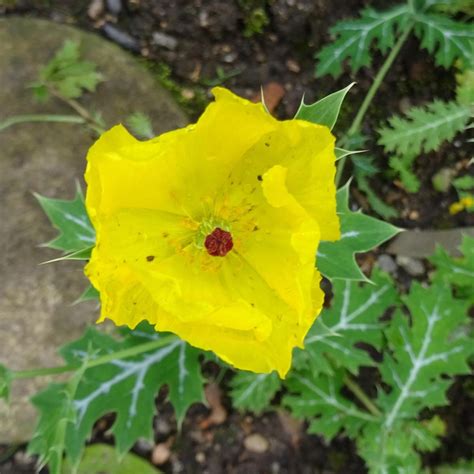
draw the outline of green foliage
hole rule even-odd
[[[383,325],[379,320],[386,310],[393,305],[397,298],[397,294],[393,282],[389,276],[377,271],[371,277],[374,285],[361,284],[348,280],[335,280],[333,284],[334,297],[332,306],[328,309],[323,310],[322,315],[318,318],[306,337],[305,344],[306,353],[312,360],[312,364],[315,369],[322,370],[326,367],[332,367],[323,360],[326,356],[334,364],[356,374],[360,366],[369,366],[374,365],[374,361],[366,350],[360,348],[357,344],[364,343],[380,350],[382,343],[382,331]]]
[[[31,84],[37,100],[46,100],[51,92],[56,92],[66,99],[75,99],[80,97],[84,91],[94,92],[99,82],[103,81],[103,76],[97,72],[95,63],[81,60],[79,43],[73,41],[67,40],[51,61],[41,69],[38,82]]]
[[[327,126],[331,131],[336,123],[343,102],[347,93],[355,83],[352,83],[345,88],[331,94],[310,105],[306,105],[303,99],[297,112],[294,118],[308,121],[317,124]],[[351,152],[347,152],[349,155]]]
[[[437,65],[447,68],[454,64],[458,60],[462,62],[466,68],[470,68],[474,67],[474,54],[472,43],[474,40],[474,31],[471,25],[452,20],[446,16],[432,13],[418,13],[415,17],[416,21],[415,26],[415,34],[420,39],[422,48],[426,48],[433,55]]]
[[[344,370],[339,370],[330,375],[313,372],[307,368],[297,371],[293,371],[285,381],[285,385],[290,393],[284,397],[283,402],[297,418],[310,418],[309,432],[322,435],[329,441],[342,430],[355,437],[365,422],[374,421],[374,416],[361,410],[350,401],[340,394],[341,390],[344,385]]]
[[[106,413],[116,413],[116,420],[111,430],[114,435],[118,454],[123,456],[140,437],[152,438],[152,420],[155,413],[155,395],[164,384],[168,386],[170,400],[175,410],[179,425],[191,403],[203,400],[202,378],[198,359],[200,352],[179,339],[159,335],[148,324],[141,324],[135,331],[123,330],[121,339],[116,339],[90,327],[80,339],[63,347],[60,351],[68,366],[78,368],[68,384],[51,384],[32,399],[40,414],[39,420],[29,448],[29,453],[38,455],[40,466],[48,464],[51,474],[60,474],[63,454],[67,456],[73,471],[79,464],[85,443],[95,422]],[[120,353],[125,355],[113,357]]]
[[[379,129],[380,137],[379,144],[383,146],[386,152],[395,152],[397,156],[414,155],[435,150],[445,141],[450,140],[458,133],[464,130],[470,116],[470,108],[455,102],[443,102],[437,100],[422,107],[414,107],[409,110],[405,118],[394,116],[389,120],[389,126]]]
[[[437,246],[434,254],[430,259],[431,263],[437,267],[437,270],[432,277],[434,281],[438,281],[446,285],[453,285],[457,292],[458,297],[467,299],[474,305],[474,290],[472,282],[474,281],[474,238],[464,234],[460,249],[463,255],[460,257],[451,257],[441,246]]]
[[[444,465],[439,467],[434,470],[434,474],[474,474],[474,459],[469,460],[462,460],[453,465]]]
[[[349,182],[337,191],[337,210],[340,218],[341,228],[341,239],[335,242],[321,242],[317,253],[317,265],[322,274],[331,280],[340,279],[367,281],[367,277],[361,271],[355,260],[354,253],[365,252],[374,248],[397,234],[400,230],[395,226],[365,215],[360,212],[351,212],[348,206],[349,192]]]
[[[413,161],[422,153],[437,150],[444,141],[452,140],[456,134],[464,130],[472,113],[468,106],[455,102],[442,102],[437,100],[422,107],[414,107],[409,110],[405,117],[393,116],[389,121],[389,125],[378,130],[380,134],[379,144],[383,146],[387,153],[396,153],[389,159],[390,167],[399,174],[405,188],[409,192],[417,192],[420,184],[418,179],[412,170]]]
[[[152,139],[155,135],[150,118],[146,114],[139,112],[135,112],[129,116],[126,120],[127,125],[135,136],[142,139]]]
[[[65,253],[72,254],[86,250],[95,244],[95,232],[89,219],[84,204],[84,198],[79,186],[76,189],[76,194],[73,200],[65,200],[48,198],[35,194],[42,208],[50,220],[53,226],[59,231],[59,235],[55,239],[43,245],[51,248],[63,251]],[[85,258],[89,257],[86,254]]]
[[[378,173],[379,169],[374,163],[374,158],[366,154],[362,154],[352,158],[352,161],[354,165],[354,177],[356,181],[358,190],[365,194],[372,210],[387,220],[392,218],[397,217],[398,213],[393,207],[387,204],[375,193],[370,184],[370,179]]]
[[[75,302],[75,304],[83,302],[90,301],[99,300],[99,293],[93,286],[89,285],[79,297]]]
[[[267,408],[278,390],[281,388],[281,382],[278,376],[275,372],[268,374],[257,374],[250,372],[238,371],[231,382],[231,390],[230,394],[232,399],[233,406],[240,410],[250,410],[256,413],[260,413]]]
[[[114,448],[108,445],[102,444],[95,444],[85,448],[83,459],[75,472],[72,465],[66,460],[62,474],[69,474],[73,472],[76,474],[158,474],[161,472],[155,468],[150,464],[135,454],[129,453],[118,457]]]
[[[111,431],[114,435],[118,453],[125,453],[141,437],[152,439],[152,420],[155,413],[155,396],[161,387],[167,383],[169,390],[169,398],[175,410],[177,421],[181,422],[189,406],[193,403],[203,400],[202,380],[198,358],[200,352],[177,338],[175,341],[161,348],[122,360],[113,360],[99,366],[86,367],[84,374],[79,381],[73,403],[76,415],[75,421],[68,426],[65,446],[66,452],[72,463],[76,465],[80,458],[84,444],[96,420],[107,413],[115,412],[117,417]],[[61,354],[69,365],[80,364],[88,353],[93,352],[92,361],[97,357],[140,345],[164,337],[143,323],[134,331],[126,331],[122,340],[115,339],[90,327],[82,338],[62,348]]]
[[[455,21],[444,15],[428,12],[438,2],[428,1],[416,1],[411,4],[397,5],[388,10],[379,12],[371,8],[362,10],[360,18],[341,21],[330,29],[331,33],[337,37],[336,41],[324,47],[317,55],[318,63],[316,69],[316,75],[321,76],[329,74],[337,78],[342,72],[342,64],[346,60],[352,71],[357,72],[362,66],[370,66],[372,58],[371,48],[380,50],[384,55],[394,45],[398,36],[407,28],[414,24],[415,35],[420,39],[422,49],[425,48],[433,55],[438,65],[448,68],[458,60],[464,63],[465,67],[472,67],[474,60],[474,56],[471,43],[474,39],[474,33],[470,25]]]
[[[460,73],[456,74],[457,85],[456,92],[456,99],[459,104],[470,106],[474,105],[474,69],[467,69]]]
[[[8,402],[10,395],[11,384],[12,378],[12,374],[10,370],[6,367],[0,363],[0,400],[3,399]]]
[[[403,300],[411,318],[399,309],[389,322],[381,326],[377,317],[394,301],[395,290],[389,278],[374,275],[374,280],[381,278],[372,292],[367,284],[360,287],[353,283],[334,282],[345,286],[341,291],[354,296],[344,298],[328,311],[336,323],[319,329],[321,346],[335,332],[346,314],[360,313],[361,323],[352,335],[341,334],[341,345],[351,349],[351,354],[358,354],[350,347],[355,340],[365,341],[383,351],[383,361],[377,364],[385,388],[379,387],[376,400],[358,395],[363,407],[346,397],[347,388],[357,394],[358,390],[347,376],[344,366],[354,371],[357,367],[341,349],[317,349],[322,353],[330,356],[335,362],[342,361],[340,368],[333,368],[333,374],[322,373],[316,364],[302,364],[293,370],[285,383],[289,393],[283,400],[297,418],[310,418],[310,432],[321,434],[329,440],[342,431],[356,439],[359,453],[366,461],[370,473],[377,474],[403,472],[421,472],[420,451],[431,451],[439,445],[439,437],[444,434],[444,423],[437,416],[419,423],[416,419],[422,410],[446,404],[446,393],[454,375],[469,373],[467,361],[473,351],[466,331],[460,329],[469,323],[467,312],[467,302],[453,298],[449,285],[438,283],[426,288],[414,282],[409,293]],[[390,287],[385,296],[369,304],[371,297],[386,286]],[[364,328],[361,324],[375,324],[373,334],[365,335],[372,329]],[[373,361],[367,359],[360,362],[373,365]],[[342,288],[335,287],[336,299]]]
[[[62,470],[63,458],[67,433],[76,420],[76,411],[74,405],[74,397],[80,380],[84,372],[85,364],[83,363],[68,383],[50,383],[47,388],[35,395],[31,400],[33,404],[39,412],[39,418],[33,435],[28,447],[28,454],[38,456],[38,472],[42,467],[47,465],[51,474],[60,474]],[[83,361],[87,360],[88,355],[87,353]]]
[[[261,34],[266,26],[269,24],[269,19],[265,9],[266,0],[238,0],[238,3],[244,14],[244,21],[245,25],[243,33],[245,37],[249,38],[257,34]]]
[[[385,54],[394,44],[396,35],[410,18],[410,10],[408,5],[398,5],[386,11],[380,12],[376,11],[371,8],[364,9],[359,19],[341,21],[330,29],[331,33],[337,36],[337,40],[326,46],[317,54],[318,63],[315,74],[319,77],[329,74],[336,78],[342,73],[342,63],[347,59],[351,70],[355,72],[364,66],[370,66],[372,58],[371,46]]]
[[[468,323],[466,302],[453,299],[449,285],[435,284],[428,288],[423,288],[419,283],[412,283],[411,291],[404,301],[411,315],[411,325],[402,311],[397,311],[385,333],[389,345],[380,368],[384,382],[392,387],[389,393],[379,392],[378,402],[386,414],[384,426],[389,433],[397,419],[409,419],[417,416],[422,409],[446,404],[446,391],[452,382],[445,376],[458,374],[469,373],[469,367],[466,361],[473,349],[469,345],[464,333],[458,332],[461,326]]]

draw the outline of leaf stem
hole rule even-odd
[[[392,65],[400,50],[405,42],[413,27],[413,22],[409,22],[406,26],[403,32],[400,36],[375,77],[373,82],[363,101],[353,122],[347,133],[345,138],[349,138],[359,131],[361,125],[367,111],[373,99],[388,71]],[[347,157],[344,157],[339,160],[336,176],[336,187],[338,187],[341,181]]]
[[[177,336],[171,335],[152,341],[111,353],[92,359],[87,362],[87,369],[94,367],[116,360],[127,358],[165,346],[179,339]],[[75,365],[66,365],[53,367],[14,371],[11,372],[12,379],[20,379],[59,374],[76,370],[79,368],[77,364]]]
[[[86,109],[76,100],[74,99],[67,98],[54,88],[50,86],[47,86],[51,94],[68,105],[71,108],[96,132],[99,134],[103,133],[105,130],[100,122]]]
[[[73,115],[45,114],[28,114],[24,115],[18,115],[10,117],[0,123],[0,131],[1,131],[11,126],[22,123],[41,122],[52,122],[67,123],[84,124],[85,122],[84,118]]]
[[[381,411],[378,408],[366,394],[360,386],[347,374],[344,378],[344,383],[348,388],[364,406],[370,413],[377,417],[381,417],[382,415]]]

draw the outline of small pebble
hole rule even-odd
[[[386,254],[382,254],[377,258],[377,262],[380,269],[386,272],[391,274],[395,272],[397,270],[397,266],[394,260],[391,256]]]
[[[103,14],[104,10],[104,5],[103,0],[92,0],[90,4],[89,5],[87,12],[88,16],[93,20],[96,20]]]
[[[154,425],[155,429],[156,432],[161,435],[167,435],[171,432],[171,428],[169,423],[165,420],[160,418],[157,418]]]
[[[296,61],[292,59],[288,59],[286,62],[286,65],[289,71],[296,73],[299,73],[301,70],[301,68],[297,61]]]
[[[206,462],[206,457],[204,453],[202,452],[198,452],[195,457],[196,462],[198,462],[200,464],[204,464],[205,460]]]
[[[161,465],[167,462],[171,456],[171,452],[168,441],[164,443],[161,443],[155,446],[152,452],[151,460],[154,465]]]
[[[421,260],[414,258],[400,255],[396,257],[396,261],[406,272],[412,276],[422,276],[425,272],[425,268]]]
[[[255,433],[248,436],[244,439],[244,445],[247,450],[256,453],[263,453],[267,451],[269,447],[269,443],[268,440],[258,433]]]
[[[236,52],[232,52],[225,54],[223,57],[223,61],[230,64],[231,63],[232,63],[236,60],[238,55],[237,54]]]
[[[155,45],[171,50],[177,49],[176,48],[178,44],[178,40],[175,38],[167,34],[160,32],[154,32],[152,35],[152,41]]]
[[[106,0],[107,10],[111,13],[115,15],[119,15],[122,9],[122,4],[121,0]]]
[[[109,23],[105,23],[102,28],[102,30],[107,37],[118,44],[124,48],[134,52],[139,52],[140,48],[139,44],[137,40],[127,33],[119,29],[113,25]]]
[[[148,455],[153,449],[153,444],[149,441],[143,438],[139,438],[135,444],[135,448],[140,454],[144,455]]]

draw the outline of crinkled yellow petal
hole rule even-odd
[[[320,276],[313,265],[319,240],[338,238],[339,226],[335,211],[334,164],[334,139],[327,128],[300,121],[279,122],[266,113],[262,105],[252,104],[223,89],[215,89],[216,102],[210,105],[196,124],[146,142],[137,141],[121,126],[115,127],[101,137],[88,154],[86,206],[96,229],[97,243],[85,272],[100,293],[102,304],[101,317],[133,327],[142,320],[147,320],[159,329],[174,332],[192,344],[210,350],[237,367],[258,372],[269,372],[275,369],[284,377],[290,366],[293,347],[302,345],[306,334],[321,309],[324,295],[319,286]],[[223,257],[209,256],[204,245],[204,237],[219,225],[231,233],[233,249]]]

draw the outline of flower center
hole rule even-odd
[[[220,228],[216,227],[206,238],[204,244],[210,256],[219,256],[224,257],[233,247],[233,242],[231,233]]]

